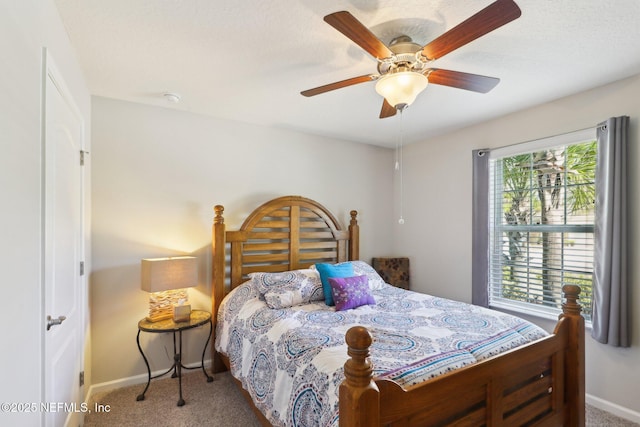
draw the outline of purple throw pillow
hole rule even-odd
[[[330,285],[334,302],[337,311],[352,309],[365,305],[375,305],[375,300],[369,288],[367,275],[340,278],[329,278],[328,281]]]

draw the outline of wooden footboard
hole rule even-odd
[[[354,327],[347,332],[346,339],[350,358],[345,364],[345,379],[340,388],[340,426],[444,426],[448,425],[491,426],[585,426],[584,335],[584,323],[577,300],[580,290],[578,286],[568,285],[563,288],[566,302],[553,334],[545,338],[470,366],[436,378],[406,390],[391,380],[374,380],[368,354],[372,339],[365,327]]]

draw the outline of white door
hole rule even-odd
[[[83,258],[83,174],[80,160],[83,147],[83,121],[49,55],[44,53],[45,87],[44,132],[44,195],[44,249],[44,299],[45,334],[44,361],[44,403],[56,406],[45,411],[45,426],[80,425],[82,418],[82,395],[79,379],[83,366],[84,285],[85,281],[80,269]]]

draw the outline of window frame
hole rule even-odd
[[[555,136],[521,143],[495,149],[489,151],[489,189],[488,193],[489,201],[488,225],[489,231],[488,264],[488,281],[487,285],[488,301],[490,307],[555,320],[561,312],[561,308],[551,307],[543,305],[501,297],[496,298],[496,292],[502,293],[502,279],[497,280],[498,284],[493,280],[494,275],[498,273],[501,278],[502,272],[495,272],[496,267],[502,269],[505,263],[499,262],[495,266],[494,259],[497,253],[502,254],[503,236],[498,239],[497,235],[503,233],[505,228],[526,232],[540,232],[542,228],[547,232],[557,232],[568,233],[572,232],[589,233],[594,236],[595,222],[589,225],[581,224],[549,224],[509,225],[505,227],[502,221],[502,215],[504,211],[500,205],[503,203],[502,192],[495,196],[496,165],[499,159],[525,154],[530,154],[555,147],[572,145],[588,142],[598,142],[595,128],[590,128]],[[566,269],[566,265],[563,261],[562,275]],[[564,203],[565,215],[566,213],[566,197]],[[527,271],[531,267],[527,262]],[[590,325],[590,317],[586,321]],[[536,188],[532,184],[531,189]]]

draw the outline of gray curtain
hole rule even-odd
[[[630,318],[627,270],[627,163],[627,141],[629,116],[609,118],[605,123],[600,124],[597,130],[598,150],[596,172],[596,206],[592,329],[592,337],[599,342],[615,346],[630,347]]]
[[[488,307],[488,277],[489,255],[489,157],[489,150],[484,149],[482,150],[473,150],[472,154],[473,158],[473,187],[472,210],[472,304]]]

